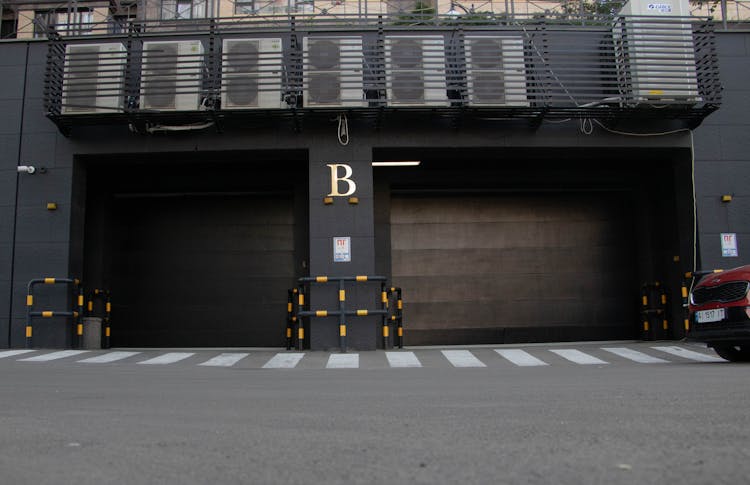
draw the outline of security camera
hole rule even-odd
[[[33,166],[28,166],[22,165],[17,167],[17,169],[18,173],[22,173],[33,174],[36,172],[36,168]]]

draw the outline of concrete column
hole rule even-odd
[[[341,276],[374,275],[375,266],[373,176],[371,167],[372,153],[371,146],[328,146],[311,148],[309,155],[309,170],[310,276]],[[347,348],[361,350],[374,349],[377,344],[378,319],[374,317],[347,317],[346,322]],[[308,331],[311,350],[339,348],[339,318],[312,318]],[[346,309],[378,309],[379,283],[348,283],[346,289]],[[334,283],[313,285],[310,297],[311,310],[334,310],[338,308],[338,285]],[[349,238],[350,261],[334,261],[334,238]]]

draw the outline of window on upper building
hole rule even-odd
[[[206,18],[206,0],[163,0],[162,5],[162,19],[166,20],[185,19],[195,19]]]
[[[313,10],[313,0],[296,0],[292,1],[284,0],[236,0],[234,13],[238,15],[249,15],[254,14],[265,15],[284,14],[288,13],[301,12],[311,13]]]
[[[12,12],[9,13],[3,12],[2,24],[0,30],[0,39],[5,39],[16,38],[17,27],[18,25],[18,20]]]
[[[62,35],[79,35],[92,33],[93,27],[93,12],[87,8],[35,11],[34,34],[35,37],[45,37],[49,31],[54,31]]]

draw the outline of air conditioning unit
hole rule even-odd
[[[357,107],[366,106],[363,87],[363,50],[361,37],[315,37],[303,38],[303,56],[304,66],[303,89],[303,107],[321,107],[332,106]]]
[[[146,110],[175,111],[186,111],[199,109],[201,94],[201,76],[203,64],[203,46],[199,40],[186,40],[184,41],[156,41],[144,42],[143,49],[140,96],[141,100],[140,108]]]
[[[222,109],[275,108],[281,108],[282,42],[280,38],[260,38],[256,39],[225,39],[222,44],[222,79],[221,102]]]
[[[688,0],[635,0],[625,4],[618,14],[620,18],[613,26],[613,31],[619,88],[627,104],[653,103],[693,103],[700,100],[697,83],[696,66]]]
[[[482,106],[528,106],[526,86],[526,75],[523,42],[521,38],[481,36],[465,36],[466,69],[468,99],[469,105]]]
[[[387,102],[388,106],[447,106],[449,102],[447,94],[444,40],[442,36],[386,36],[385,43],[386,65],[386,80]]]
[[[120,43],[70,45],[66,47],[63,77],[62,101],[61,114],[67,114],[111,113],[122,111],[124,71],[126,63],[126,48]]]

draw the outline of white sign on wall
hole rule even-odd
[[[351,262],[351,237],[333,237],[333,262]]]
[[[738,253],[736,233],[721,233],[721,239],[722,257],[737,257]]]

